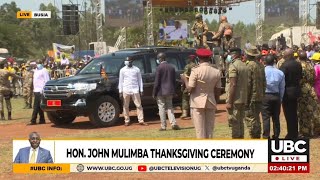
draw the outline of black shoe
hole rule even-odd
[[[31,122],[26,125],[36,125],[36,122]]]
[[[40,121],[39,124],[46,124],[46,122],[44,121]]]
[[[144,122],[140,122],[139,125],[144,126],[148,126],[148,124]]]
[[[173,125],[172,128],[174,130],[180,130],[180,127],[177,125]]]
[[[166,129],[164,128],[160,128],[159,131],[166,131]]]

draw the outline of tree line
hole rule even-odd
[[[56,43],[68,45],[75,45],[77,50],[87,50],[89,42],[96,42],[96,37],[95,14],[90,12],[90,5],[86,11],[81,13],[79,21],[80,26],[80,30],[78,35],[63,36],[63,30],[62,19],[60,15],[59,9],[50,3],[48,5],[40,4],[39,11],[51,11],[51,19],[16,19],[16,12],[21,10],[14,1],[10,3],[5,3],[0,6],[0,48],[7,48],[14,57],[29,58],[40,58],[47,54],[47,51],[52,49],[52,43]],[[173,17],[178,20],[187,20],[192,25],[195,19],[194,17],[195,13],[188,12],[184,13],[165,12],[160,10],[159,8],[154,8],[153,12],[154,24],[153,28],[155,40],[157,40],[159,26],[159,22],[165,19],[169,19]],[[128,27],[126,32],[127,38],[127,47],[133,47],[138,41],[141,45],[145,45],[146,41],[147,28],[146,13],[145,14],[143,27]],[[255,24],[246,24],[240,21],[233,26],[235,36],[241,36],[243,45],[248,39],[253,45],[255,41]],[[104,24],[103,29],[104,41],[110,46],[114,46],[120,33],[120,28],[108,27]],[[276,33],[276,26],[269,25],[264,27],[263,33],[264,41],[268,41],[272,34]],[[209,27],[210,31],[215,31],[219,28],[219,23],[216,19],[210,22],[205,20]]]

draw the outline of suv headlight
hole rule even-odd
[[[81,93],[81,94],[83,93],[84,94],[92,90],[95,90],[97,86],[97,84],[95,83],[77,83],[73,84],[68,84],[67,88],[76,92],[77,93]]]

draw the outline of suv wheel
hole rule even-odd
[[[70,114],[63,112],[65,113],[51,112],[47,112],[48,119],[53,123],[56,125],[62,125],[72,123],[76,117],[75,115]]]
[[[95,105],[94,103],[90,112],[92,113],[89,116],[91,123],[98,127],[111,126],[113,125],[118,121],[120,113],[120,108],[119,104],[116,99],[113,98],[109,96],[102,96],[101,98],[96,101],[95,100]]]

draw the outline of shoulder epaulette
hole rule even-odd
[[[197,65],[193,67],[191,68],[194,69],[199,67],[201,66]]]

